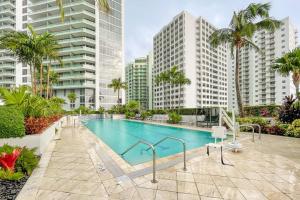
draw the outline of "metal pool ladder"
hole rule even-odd
[[[160,140],[154,144],[153,145],[154,147],[159,144],[163,142],[168,139],[174,140],[179,142],[182,143],[183,147],[183,151],[184,155],[183,160],[184,158],[184,166],[183,170],[185,171],[187,170],[186,165],[186,145],[184,140],[179,138],[168,136]],[[146,149],[147,152],[150,148],[147,148],[149,149]]]
[[[157,183],[156,176],[156,154],[155,147],[151,144],[145,141],[141,140],[138,141],[138,142],[132,145],[128,148],[121,154],[120,155],[122,156],[135,147],[139,144],[144,144],[150,147],[147,149],[152,149],[153,165],[153,178],[151,182],[153,183]]]

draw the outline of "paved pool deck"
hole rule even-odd
[[[210,157],[205,156],[204,151],[198,156],[191,157],[187,163],[187,171],[183,171],[183,162],[157,171],[157,177],[158,183],[151,183],[152,173],[135,177],[130,175],[148,165],[129,169],[127,165],[121,166],[109,153],[106,147],[96,138],[83,127],[74,128],[70,127],[61,129],[58,139],[53,141],[49,146],[46,153],[42,157],[39,168],[36,169],[16,200],[69,200],[74,199],[83,200],[122,199],[135,200],[144,199],[171,200],[175,199],[182,200],[216,200],[221,199],[240,200],[244,199],[251,200],[257,199],[262,200],[266,199],[273,200],[300,199],[300,139],[277,136],[262,135],[262,141],[256,140],[254,144],[249,137],[243,140],[243,150],[237,153],[224,151],[225,162],[235,166],[221,165],[219,152],[213,152]]]

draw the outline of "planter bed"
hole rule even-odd
[[[3,200],[12,200],[16,199],[17,196],[25,184],[29,177],[30,176],[26,176],[20,180],[16,181],[2,180],[0,178],[0,199]]]
[[[42,154],[52,139],[54,138],[56,130],[60,128],[61,126],[61,121],[64,120],[64,117],[59,120],[55,122],[50,126],[48,128],[44,129],[42,133],[38,134],[31,135],[27,135],[21,138],[4,138],[0,139],[0,146],[7,144],[13,146],[18,146],[22,147],[25,146],[29,148],[37,148],[36,153],[38,154]]]

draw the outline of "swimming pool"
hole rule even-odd
[[[130,146],[140,140],[143,140],[153,144],[167,136],[183,139],[186,143],[186,149],[188,150],[200,147],[206,144],[214,141],[210,132],[202,131],[197,131],[174,127],[149,124],[146,123],[123,120],[101,119],[103,120],[96,119],[87,121],[85,125],[90,130],[98,137],[109,146],[118,154],[122,153]],[[152,159],[152,150],[144,151],[149,147],[143,144],[140,144],[134,148],[123,156],[126,161],[132,165],[134,165],[149,161]],[[165,157],[171,155],[182,152],[182,145],[177,141],[167,140],[156,146],[156,150],[157,158]]]

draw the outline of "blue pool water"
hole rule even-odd
[[[197,131],[166,126],[153,125],[144,123],[122,120],[116,120],[106,119],[102,120],[96,119],[98,120],[89,120],[86,124],[87,128],[91,130],[95,134],[118,154],[122,153],[131,145],[140,140],[143,140],[153,144],[167,136],[170,136],[182,139],[186,142],[186,146],[187,150],[203,146],[206,144],[214,141],[210,132],[201,131]],[[132,165],[134,165],[149,161],[152,159],[152,154],[151,150],[145,151],[148,147],[142,143],[137,146],[123,156],[126,161]],[[176,141],[171,140],[167,140],[156,146],[156,152],[158,158],[164,157],[182,152],[182,144]]]

